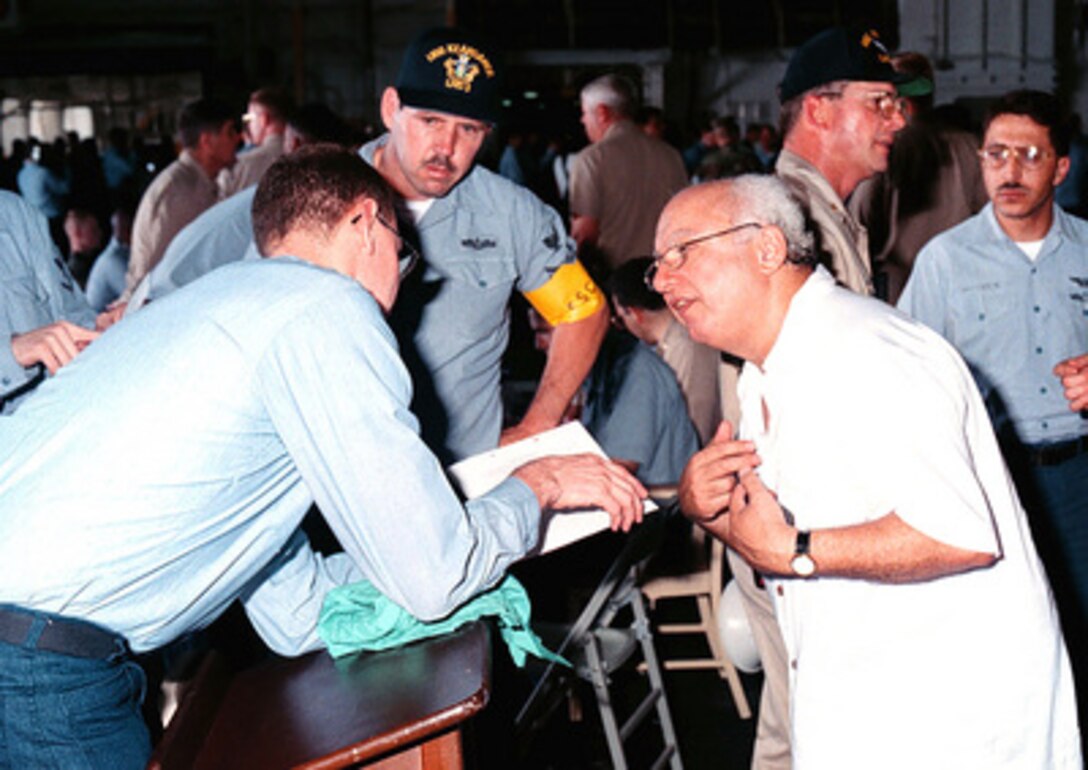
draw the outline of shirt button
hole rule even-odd
[[[1049,391],[1048,390],[1046,386],[1042,386],[1041,388],[1040,386],[1040,392],[1041,394],[1045,394]]]
[[[1043,349],[1041,346],[1037,346],[1035,350],[1035,351],[1037,354],[1041,354],[1043,353]]]
[[[797,670],[798,666],[797,661],[796,659],[792,659],[790,663],[790,665],[793,670]]]
[[[1044,421],[1042,423],[1041,421],[1041,426],[1043,429],[1047,429],[1048,427],[1048,422]]]
[[[776,587],[777,595],[779,596],[784,596],[784,588],[780,585]]]
[[[985,313],[979,313],[978,318],[979,321],[985,320]]]
[[[1032,308],[1035,313],[1039,313],[1040,311],[1040,306],[1036,305]]]

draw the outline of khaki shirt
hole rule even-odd
[[[688,184],[687,173],[679,152],[665,142],[647,136],[631,122],[625,120],[610,126],[603,138],[580,152],[571,164],[570,209],[573,215],[588,217],[598,221],[599,233],[596,246],[601,252],[608,267],[613,269],[632,258],[651,254],[658,217],[669,199]]]
[[[688,413],[699,435],[701,445],[706,445],[713,436],[721,420],[721,412],[719,400],[718,371],[720,356],[719,351],[692,340],[685,327],[673,319],[655,347],[656,351],[675,374],[686,403]]]
[[[221,199],[225,199],[240,191],[258,183],[269,167],[284,154],[284,138],[282,134],[271,134],[258,146],[238,155],[235,165],[220,172],[217,179]]]
[[[810,163],[788,150],[782,149],[774,171],[790,188],[807,212],[817,230],[818,246],[830,260],[829,268],[838,282],[855,292],[864,295],[873,295],[872,275],[866,230],[851,214],[825,177]]]
[[[179,158],[156,177],[141,198],[133,224],[130,257],[126,278],[126,287],[122,299],[127,301],[135,287],[148,271],[160,261],[167,246],[178,232],[201,213],[217,202],[218,190],[215,183],[187,150],[183,150]]]

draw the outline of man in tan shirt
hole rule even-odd
[[[161,258],[169,242],[181,229],[218,200],[218,189],[215,182],[217,174],[234,163],[239,136],[231,108],[218,100],[200,99],[184,105],[178,115],[178,139],[183,148],[178,158],[155,178],[142,197],[134,219],[130,258],[122,301],[127,301],[136,285]]]
[[[578,243],[582,257],[611,270],[633,257],[647,255],[652,251],[655,221],[669,198],[688,184],[687,174],[680,153],[665,142],[646,136],[631,119],[638,105],[634,85],[618,75],[606,75],[590,82],[581,92],[582,122],[591,145],[579,153],[572,164],[570,188],[571,234]]]

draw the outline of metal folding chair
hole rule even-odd
[[[660,541],[665,515],[660,511],[650,515],[628,535],[627,541],[573,624],[566,628],[555,651],[572,661],[574,670],[553,662],[549,663],[516,717],[515,728],[521,735],[538,729],[553,712],[557,694],[564,695],[572,685],[572,674],[592,685],[614,770],[628,770],[626,745],[644,723],[654,716],[660,729],[662,749],[651,767],[679,770],[683,767],[665,694],[663,680],[643,599],[638,583],[638,566],[652,555]],[[615,706],[611,675],[636,653],[641,653],[647,676],[648,691],[621,724]]]

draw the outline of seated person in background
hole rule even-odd
[[[86,284],[87,299],[93,308],[99,312],[105,311],[110,304],[119,297],[124,289],[130,247],[133,212],[129,207],[122,206],[116,209],[111,217],[112,237],[106,247],[93,263]]]
[[[677,482],[688,460],[698,449],[698,437],[688,416],[684,400],[675,376],[659,357],[629,334],[615,329],[609,331],[581,390],[580,409],[576,415],[608,456],[626,467],[646,485],[670,485]],[[530,309],[530,324],[535,332],[535,345],[545,351],[550,343],[550,328],[534,309]]]
[[[47,219],[19,196],[6,192],[0,193],[0,341],[0,414],[8,414],[14,411],[21,400],[43,381],[45,369],[51,374],[69,362],[99,334],[94,330],[95,315],[52,240]]]
[[[68,255],[67,264],[74,278],[80,286],[85,287],[91,266],[105,245],[101,224],[93,213],[84,209],[72,208],[65,214],[64,229],[68,244]]]
[[[686,330],[669,311],[661,295],[646,284],[645,276],[653,261],[651,257],[640,257],[623,264],[612,273],[607,283],[617,318],[630,333],[651,347],[673,371],[679,383],[692,422],[698,433],[701,445],[709,442],[722,419],[718,375],[720,353],[712,348],[692,341]]]
[[[325,592],[333,586],[365,579],[406,610],[424,620],[437,619],[500,579],[508,565],[536,545],[542,510],[588,505],[608,509],[616,527],[627,528],[640,517],[644,488],[618,465],[590,455],[543,459],[527,464],[487,495],[462,505],[419,435],[418,420],[408,411],[411,383],[384,317],[397,295],[401,269],[391,190],[365,162],[347,150],[319,145],[281,159],[265,175],[254,201],[254,230],[264,259],[229,265],[142,311],[107,333],[14,415],[0,422],[0,671],[5,720],[0,767],[144,768],[151,747],[140,711],[144,675],[128,653],[155,649],[208,624],[238,598],[261,637],[281,655],[317,648],[316,623]],[[297,525],[315,500],[346,552],[321,559],[310,547]]]

